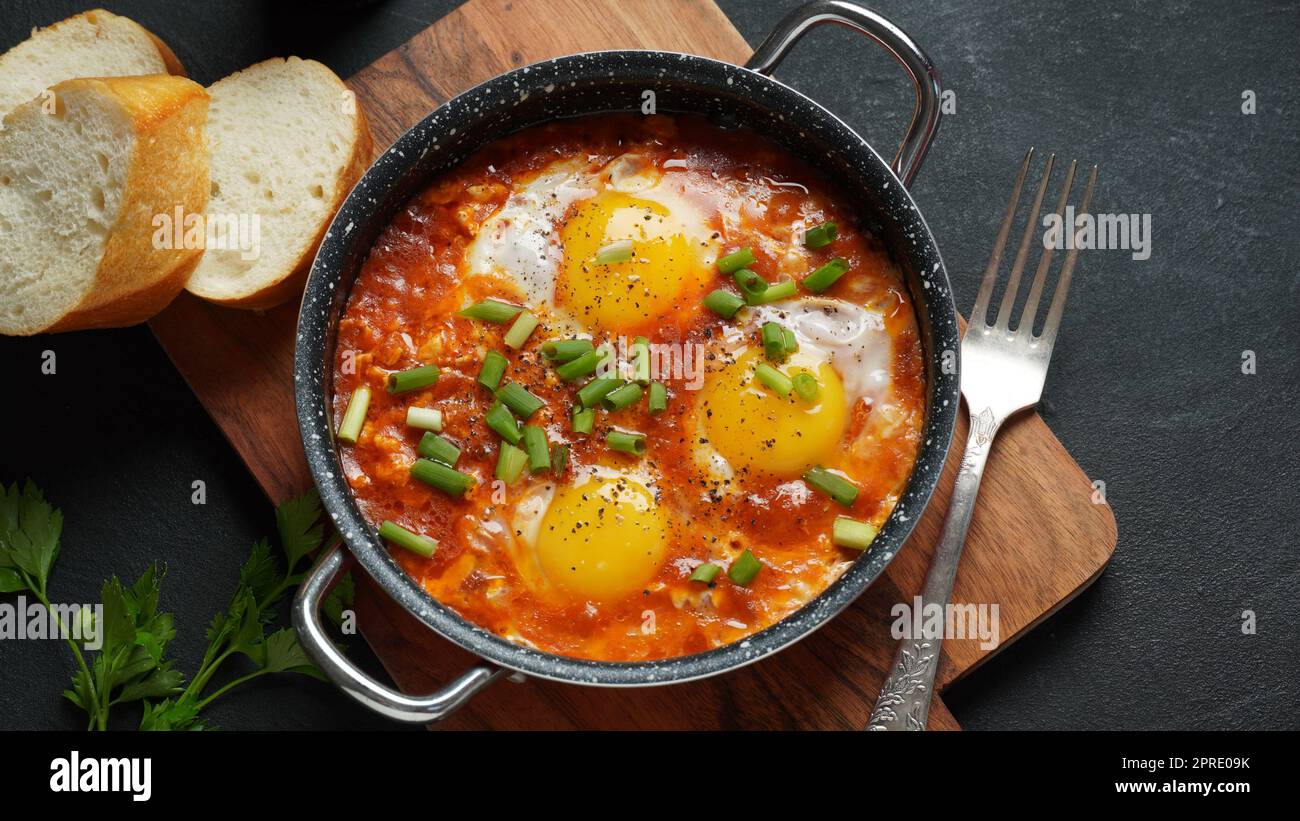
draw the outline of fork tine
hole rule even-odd
[[[1054,246],[1045,246],[1041,255],[1029,295],[1016,326],[1017,333],[1023,328],[1032,332],[1045,280],[1054,252]],[[1077,168],[1077,161],[1071,161],[1057,204],[1056,213],[1059,224],[1064,225],[1065,210]]]
[[[1002,260],[1007,240],[1017,207],[1024,180],[1034,154],[1034,148],[1030,147],[1025,156],[1016,178],[1015,184],[984,275],[969,321],[969,325],[983,325],[985,321],[986,311]]]
[[[1027,219],[1021,241],[1010,275],[994,326],[1003,330],[1008,328],[1009,315],[1014,304],[1030,246],[1033,240],[1038,234],[1037,225],[1043,199],[1053,171],[1055,156],[1054,152],[1047,159],[1031,210]]]
[[[1068,251],[1040,339],[1050,350],[1057,334],[1078,253],[1078,241],[1071,243],[1072,247]],[[1098,167],[1094,165],[1090,174],[1078,215],[1088,214],[1098,174]],[[1071,230],[1075,231],[1075,237],[1077,241],[1077,228],[1071,225]]]

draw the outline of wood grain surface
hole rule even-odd
[[[816,634],[773,657],[726,676],[672,687],[613,690],[534,681],[498,684],[441,726],[451,728],[862,728],[893,653],[889,609],[918,592],[942,521],[967,426],[963,417],[939,489],[908,543],[883,576],[853,606]],[[711,0],[635,3],[616,0],[472,0],[349,80],[369,118],[378,151],[454,94],[510,68],[573,52],[613,48],[647,48],[690,52],[739,63],[749,57],[749,47]],[[1092,502],[1092,485],[1038,415],[1031,412],[1004,425],[991,455],[956,583],[954,601],[998,605],[1002,648],[1061,606],[1098,576],[1113,551],[1117,534],[1110,507]],[[219,308],[185,295],[151,322],[152,329],[172,360],[273,501],[301,492],[312,484],[300,447],[291,389],[296,304],[261,313]],[[432,635],[365,579],[358,579],[357,612],[360,629],[399,685],[409,692],[429,692],[474,661],[467,653]],[[975,668],[995,651],[971,639],[944,642],[939,689]],[[929,720],[932,729],[959,729],[938,698]]]

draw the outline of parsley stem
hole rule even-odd
[[[272,672],[269,668],[261,668],[227,683],[208,696],[197,703],[197,710],[201,711],[214,700],[228,691],[233,688],[260,676]]]
[[[94,679],[81,651],[68,628],[51,604],[44,590],[39,590],[27,573],[23,571],[23,577],[28,587],[37,597],[48,613],[54,614],[59,627],[91,689],[97,705],[99,697]],[[91,724],[98,723],[100,729],[105,729],[106,723],[106,716],[101,718],[97,709],[90,713]],[[97,630],[104,630],[103,625],[96,625]]]
[[[212,676],[225,660],[235,653],[235,649],[229,648],[216,656],[210,663],[206,660],[178,700],[188,697],[192,699],[198,698]]]

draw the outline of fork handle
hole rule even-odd
[[[956,573],[992,441],[1002,421],[986,408],[977,414],[971,412],[971,428],[941,532],[918,602],[914,599],[911,615],[911,629],[915,634],[915,626],[929,621],[925,616],[936,604],[944,613],[943,625],[947,626],[946,606],[950,601]],[[866,729],[873,730],[925,730],[940,654],[942,635],[933,638],[914,634],[899,641],[890,673],[883,684]]]

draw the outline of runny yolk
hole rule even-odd
[[[635,327],[669,312],[681,297],[699,290],[705,273],[698,251],[688,239],[689,232],[664,204],[609,190],[581,204],[561,230],[564,260],[556,291],[557,302],[587,327],[616,331]],[[599,252],[613,244],[631,240],[632,258],[620,262],[600,263],[595,260]]]
[[[845,432],[848,416],[841,379],[831,365],[796,354],[778,369],[791,377],[801,372],[811,373],[821,385],[819,398],[807,403],[793,392],[788,396],[780,396],[757,381],[753,376],[755,367],[764,361],[762,350],[750,349],[707,378],[701,399],[709,441],[735,470],[747,469],[793,479],[815,464],[832,462]]]
[[[614,478],[593,478],[583,483],[559,488],[542,521],[537,543],[537,558],[548,579],[565,590],[591,600],[616,599],[636,592],[649,582],[664,559],[667,523],[651,492],[643,484],[624,477]]]

